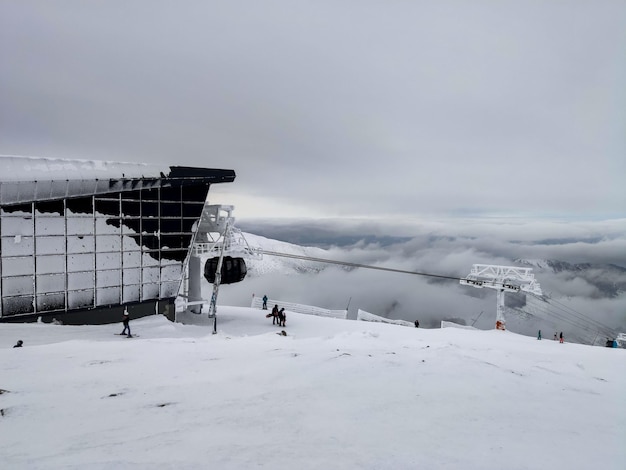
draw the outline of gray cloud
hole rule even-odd
[[[383,216],[507,214],[623,218],[626,196],[622,180],[626,170],[626,96],[622,88],[626,74],[626,8],[621,1],[549,3],[487,2],[309,2],[272,0],[260,3],[251,1],[165,2],[0,2],[0,153],[182,164],[236,169],[239,179],[229,187],[215,187],[215,197],[236,200],[239,213],[247,217],[288,215]]]
[[[316,234],[323,246],[331,246],[325,253],[312,256],[353,263],[463,278],[474,263],[523,266],[518,259],[543,262],[530,265],[544,292],[549,298],[549,304],[531,297],[513,294],[507,294],[507,324],[512,331],[533,335],[541,328],[547,336],[554,329],[565,332],[567,337],[586,342],[604,339],[604,329],[597,322],[613,330],[626,331],[626,236],[626,220],[603,222],[556,223],[551,221],[455,220],[425,221],[421,224],[410,225],[405,223],[393,226],[372,221],[353,220],[282,223],[271,221],[239,224],[245,231],[288,241],[299,240],[301,234]],[[255,276],[253,267],[251,276],[225,294],[224,301],[247,305],[252,293],[269,295],[274,298],[338,309],[350,304],[350,315],[354,316],[358,308],[395,319],[418,320],[423,327],[437,327],[442,319],[457,318],[481,328],[492,328],[495,321],[496,295],[493,290],[460,286],[457,281],[364,269],[354,269],[314,264],[323,271],[297,274],[286,269]],[[406,239],[385,239],[385,235],[403,235]],[[544,260],[560,260],[548,266]],[[333,238],[341,243],[332,244]]]

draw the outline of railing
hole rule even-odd
[[[415,327],[415,323],[403,320],[395,320],[372,314],[368,312],[359,309],[357,313],[357,320],[363,321],[392,324],[397,325],[411,327]]]
[[[284,308],[288,311],[298,313],[327,317],[343,319],[347,319],[347,310],[331,310],[313,306],[287,302],[275,299],[268,299],[267,304],[267,310],[271,311],[274,305],[278,305],[279,309]],[[256,308],[261,309],[263,304],[263,298],[256,296],[252,296],[251,308]]]

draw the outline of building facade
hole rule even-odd
[[[58,321],[68,324],[99,324],[119,321],[123,309],[128,308],[132,318],[161,312],[173,320],[175,299],[181,286],[190,249],[211,184],[235,181],[235,171],[172,166],[166,168],[149,165],[11,157],[0,157],[0,310],[0,321]]]

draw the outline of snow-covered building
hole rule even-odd
[[[191,245],[211,184],[235,181],[234,170],[109,162],[0,156],[0,321],[32,321],[41,317],[43,321],[57,320],[69,324],[95,324],[119,321],[123,308],[128,308],[132,318],[158,313],[174,317],[174,300],[179,291]]]

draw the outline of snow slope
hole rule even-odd
[[[0,389],[0,415],[2,468],[13,469],[320,469],[532,469],[555,468],[582,469],[622,469],[626,458],[626,375],[624,371],[626,351],[533,339],[508,332],[455,329],[425,330],[386,324],[317,317],[288,312],[285,337],[259,309],[219,306],[218,334],[210,335],[212,324],[205,316],[181,315],[182,325],[157,316],[131,321],[135,339],[116,336],[122,325],[68,326],[45,324],[3,324],[0,330]],[[22,349],[10,347],[20,338],[26,343]]]

